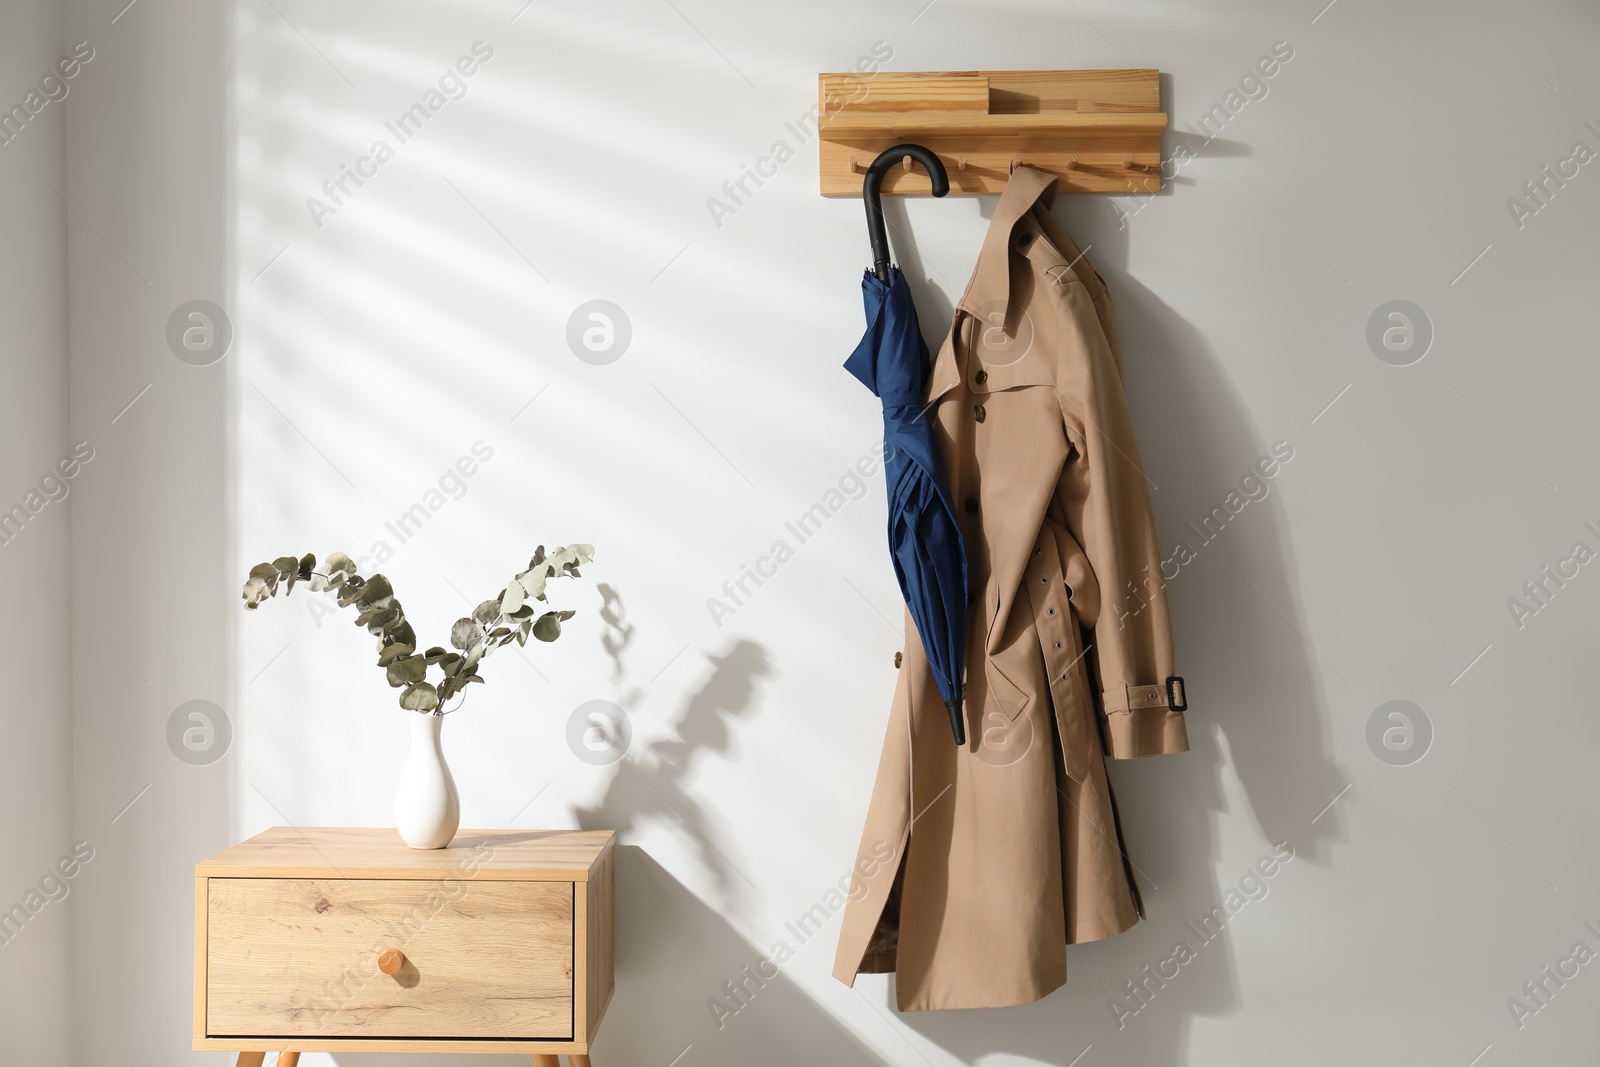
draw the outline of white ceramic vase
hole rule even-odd
[[[401,774],[395,800],[396,827],[403,841],[413,849],[439,849],[448,845],[458,828],[460,815],[459,799],[455,784],[442,752],[441,733],[444,717],[425,713],[407,713],[411,733],[410,752]]]

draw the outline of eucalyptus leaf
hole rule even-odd
[[[545,599],[545,589],[547,574],[542,567],[537,567],[518,577],[518,582],[522,587],[527,598],[541,600]]]
[[[440,646],[432,646],[425,651],[424,655],[427,661],[430,665],[437,662],[450,654],[447,650]]]
[[[431,683],[421,682],[410,686],[399,697],[400,706],[405,710],[419,712],[431,712],[439,706],[439,697],[436,689]]]
[[[378,610],[376,616],[367,624],[368,631],[376,635],[381,635],[405,620],[399,606],[392,606],[387,608]]]
[[[264,579],[252,577],[243,586],[243,596],[247,610],[254,610],[266,599],[271,596],[271,591]]]
[[[348,555],[341,552],[332,552],[326,560],[323,573],[313,578],[312,587],[315,591],[338,588],[357,573],[355,564]]]
[[[292,556],[284,556],[274,560],[273,565],[277,570],[281,579],[285,583],[284,588],[286,595],[291,592],[298,576],[299,568],[299,560]]]
[[[377,665],[386,667],[397,660],[412,655],[414,651],[414,646],[400,643],[393,643],[384,647],[380,653]]]
[[[388,605],[369,607],[361,611],[354,620],[355,625],[368,626],[381,615],[391,609]],[[399,617],[397,612],[395,617]]]
[[[373,605],[385,598],[392,597],[393,589],[388,579],[383,574],[374,574],[363,583],[359,599],[366,605]]]
[[[423,682],[426,674],[427,666],[422,656],[412,656],[399,659],[387,666],[387,676],[389,684],[395,687]]]
[[[543,642],[553,642],[559,638],[561,630],[557,612],[548,612],[539,617],[532,627],[532,636]]]
[[[472,614],[472,619],[484,627],[488,627],[498,618],[501,612],[498,600],[486,600],[475,607]]]
[[[339,589],[337,597],[337,601],[340,607],[348,607],[359,599],[366,581],[356,574],[346,579]]]
[[[450,640],[453,647],[464,650],[468,649],[483,638],[484,634],[483,627],[472,618],[462,618],[457,621],[452,628]]]
[[[523,589],[519,580],[513,580],[504,590],[500,599],[500,609],[503,614],[511,615],[520,609],[525,598]]]

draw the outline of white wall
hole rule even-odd
[[[1588,667],[1600,600],[1587,566],[1519,629],[1506,601],[1596,524],[1591,306],[1600,178],[1587,166],[1519,229],[1506,201],[1581,139],[1600,150],[1595,9],[1585,4],[1354,4],[812,5],[803,16],[732,3],[318,5],[296,0],[210,6],[145,0],[123,13],[72,3],[63,40],[93,39],[99,53],[75,88],[66,144],[70,235],[72,434],[99,449],[73,499],[73,831],[26,826],[39,856],[78,836],[98,849],[75,889],[75,1063],[226,1061],[188,1053],[192,863],[270,824],[386,824],[404,745],[403,724],[363,633],[296,597],[243,617],[236,590],[250,564],[288,552],[393,550],[384,566],[426,640],[521,567],[534,545],[593,540],[600,553],[587,581],[557,594],[580,611],[561,643],[497,657],[446,735],[470,826],[607,826],[622,831],[617,994],[596,1063],[745,1063],[1461,1063],[1588,1063],[1599,978],[1587,966],[1519,1029],[1505,1003],[1596,926],[1593,767],[1600,744]],[[898,614],[877,480],[720,627],[705,606],[873,446],[875,403],[839,367],[861,330],[857,280],[868,255],[859,202],[818,197],[814,141],[719,227],[706,203],[810,109],[818,71],[850,68],[882,40],[896,70],[1152,65],[1164,71],[1169,153],[1198,152],[1156,200],[1063,196],[1056,212],[1111,285],[1163,544],[1198,549],[1171,586],[1194,751],[1113,770],[1151,918],[1121,938],[1072,950],[1069,987],[1024,1009],[897,1016],[882,976],[846,990],[829,977],[837,924],[803,945],[784,926],[821,900],[852,859],[886,718]],[[896,246],[935,338],[972,268],[993,199],[893,203]],[[162,335],[173,308],[199,297],[225,305],[237,333],[231,352],[209,368],[180,362]],[[635,735],[626,761],[599,769],[575,759],[564,737],[572,709],[597,697],[626,707]],[[1422,306],[1436,330],[1427,358],[1404,368],[1380,362],[1365,339],[1373,309],[1401,297]],[[168,716],[194,698],[222,704],[236,734],[225,759],[195,768],[167,748]],[[594,367],[567,349],[568,316],[595,297],[626,309],[634,340],[620,361]],[[1368,719],[1397,697],[1422,706],[1436,734],[1425,760],[1393,767],[1368,748]],[[782,938],[798,951],[784,974],[719,1031],[705,1002]],[[480,39],[494,56],[403,146],[386,127]],[[1209,945],[1187,930],[1281,840],[1297,854]],[[1280,440],[1295,457],[1211,545],[1189,531]],[[1295,56],[1209,143],[1188,129],[1280,40]],[[404,544],[386,528],[480,440],[493,456]],[[305,202],[382,137],[397,153],[318,227]],[[1198,955],[1119,1028],[1110,1001],[1183,938]]]
[[[63,183],[64,105],[73,98],[70,90],[61,103],[35,97],[37,112],[20,125],[13,119],[0,146],[0,202],[8,206],[0,247],[0,323],[4,323],[4,388],[0,390],[0,512],[20,505],[28,517],[19,530],[15,518],[0,533],[0,581],[6,586],[0,618],[0,646],[10,651],[12,681],[0,712],[6,739],[0,746],[0,809],[7,813],[0,867],[0,954],[0,1062],[64,1064],[71,1009],[61,994],[69,994],[70,883],[41,884],[59,857],[71,851],[69,673],[70,583],[67,565],[68,516],[73,502],[70,483],[40,483],[68,451],[64,237],[67,206],[49,183]],[[52,3],[31,0],[7,5],[0,15],[0,107],[19,105],[60,57],[61,18]],[[27,919],[5,919],[17,905]]]
[[[175,759],[165,734],[173,711],[190,700],[225,701],[229,576],[224,565],[227,519],[224,367],[194,367],[175,358],[165,342],[166,319],[179,304],[195,298],[223,299],[228,160],[223,135],[228,85],[223,73],[230,46],[223,5],[67,3],[63,42],[88,41],[94,52],[69,101],[66,191],[78,209],[67,222],[71,434],[96,450],[74,499],[71,575],[79,615],[73,631],[73,827],[96,853],[76,880],[73,940],[74,1064],[151,1063],[188,1058],[193,929],[193,864],[230,843],[229,759],[199,768]]]

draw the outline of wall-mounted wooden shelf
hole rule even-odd
[[[1060,176],[1059,192],[1144,193],[1160,190],[1160,138],[1168,119],[1160,109],[1158,71],[1150,69],[1080,71],[881,72],[877,74],[827,73],[819,75],[820,178],[823,196],[860,196],[865,169],[881,151],[908,140],[934,151],[945,165],[953,194],[1001,193],[1016,162]],[[929,177],[920,169],[890,168],[880,191],[893,195],[930,195]]]

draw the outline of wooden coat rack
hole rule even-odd
[[[820,181],[823,196],[860,197],[866,169],[881,151],[906,141],[923,145],[941,158],[948,175],[951,193],[969,195],[1001,192],[1017,164],[1057,174],[1061,193],[1148,193],[1160,190],[1160,138],[1168,119],[1160,109],[1158,71],[1151,69],[1109,70],[834,73],[819,74]],[[882,194],[931,195],[928,173],[908,166],[890,168],[881,185]]]

